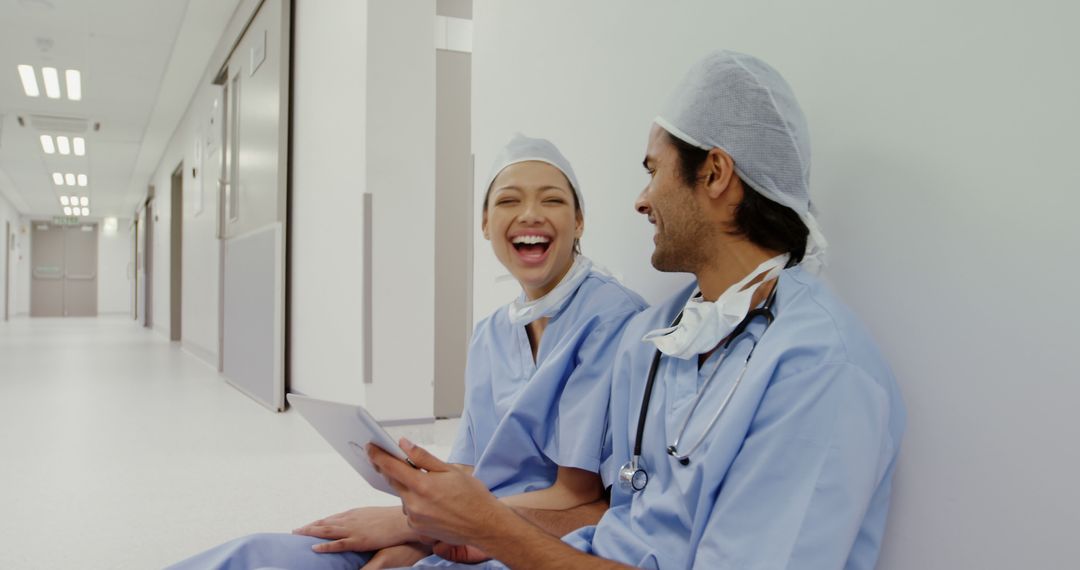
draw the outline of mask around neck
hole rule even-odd
[[[510,321],[515,326],[528,324],[538,319],[553,315],[561,309],[588,275],[592,266],[592,261],[581,255],[577,255],[571,267],[552,291],[537,299],[529,301],[522,295],[508,305],[508,313]]]
[[[786,253],[765,261],[739,281],[728,288],[713,303],[700,298],[700,289],[696,289],[684,307],[680,321],[673,326],[650,331],[643,337],[643,341],[653,343],[663,354],[685,360],[706,353],[714,348],[732,332],[750,311],[753,296],[761,285],[776,277],[787,265],[790,255]],[[760,277],[759,281],[751,286],[747,285]]]

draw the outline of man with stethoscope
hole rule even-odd
[[[695,284],[642,313],[627,326],[614,364],[605,483],[611,486],[610,507],[599,523],[557,540],[496,502],[481,485],[405,441],[403,447],[424,473],[373,448],[369,453],[399,491],[411,523],[419,532],[451,544],[473,544],[511,568],[600,568],[632,566],[654,568],[874,568],[888,510],[892,475],[905,421],[902,401],[889,368],[857,319],[806,266],[818,260],[826,244],[812,213],[808,192],[810,152],[807,124],[789,86],[775,70],[753,56],[716,51],[692,68],[651,130],[644,165],[651,179],[635,205],[656,227],[652,263],[658,270],[695,273]]]

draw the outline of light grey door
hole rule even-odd
[[[98,236],[96,223],[64,228],[64,255],[65,263],[64,306],[65,316],[74,317],[97,316],[97,260]]]
[[[32,225],[31,252],[32,275],[31,280],[31,302],[30,313],[32,317],[64,317],[64,227],[36,221]]]

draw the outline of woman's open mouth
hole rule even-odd
[[[550,237],[539,235],[520,235],[512,238],[511,242],[520,260],[527,264],[537,264],[541,263],[545,260],[552,241]]]

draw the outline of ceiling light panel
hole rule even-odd
[[[41,135],[40,138],[42,149],[46,154],[54,154],[56,150],[53,139],[50,135]]]
[[[61,187],[64,183],[64,176],[58,172],[53,172],[52,176],[54,184]]]
[[[69,206],[70,202],[68,196],[64,195],[60,197],[60,201],[61,205],[65,206]]]
[[[75,175],[72,173],[67,173],[64,177],[65,183],[69,186],[74,186],[76,183]]]
[[[46,96],[53,99],[58,99],[61,95],[59,79],[58,73],[56,68],[48,67],[44,67],[42,70],[42,79],[44,84]]]
[[[80,205],[85,207],[89,205],[89,202],[88,197],[84,196],[82,197],[81,197],[79,201]]]
[[[83,174],[78,174],[77,179],[78,186],[82,187],[86,187],[88,182],[87,175]]]
[[[40,93],[35,71],[33,67],[29,65],[18,65],[17,67],[20,78],[25,94],[30,97],[38,97]]]
[[[86,152],[85,145],[85,139],[82,137],[74,137],[72,141],[73,151],[76,156],[84,156]]]
[[[88,216],[90,215],[90,211],[89,208],[85,207],[84,206],[81,210],[81,215],[84,216]]]
[[[82,95],[81,86],[81,74],[78,70],[68,69],[65,73],[67,92],[68,100],[77,101],[81,100]]]
[[[71,207],[64,207],[63,210],[65,215],[70,216],[72,215],[72,211],[73,211]]]
[[[56,136],[56,142],[58,150],[61,155],[69,155],[71,151],[70,145],[68,137],[64,136]]]

